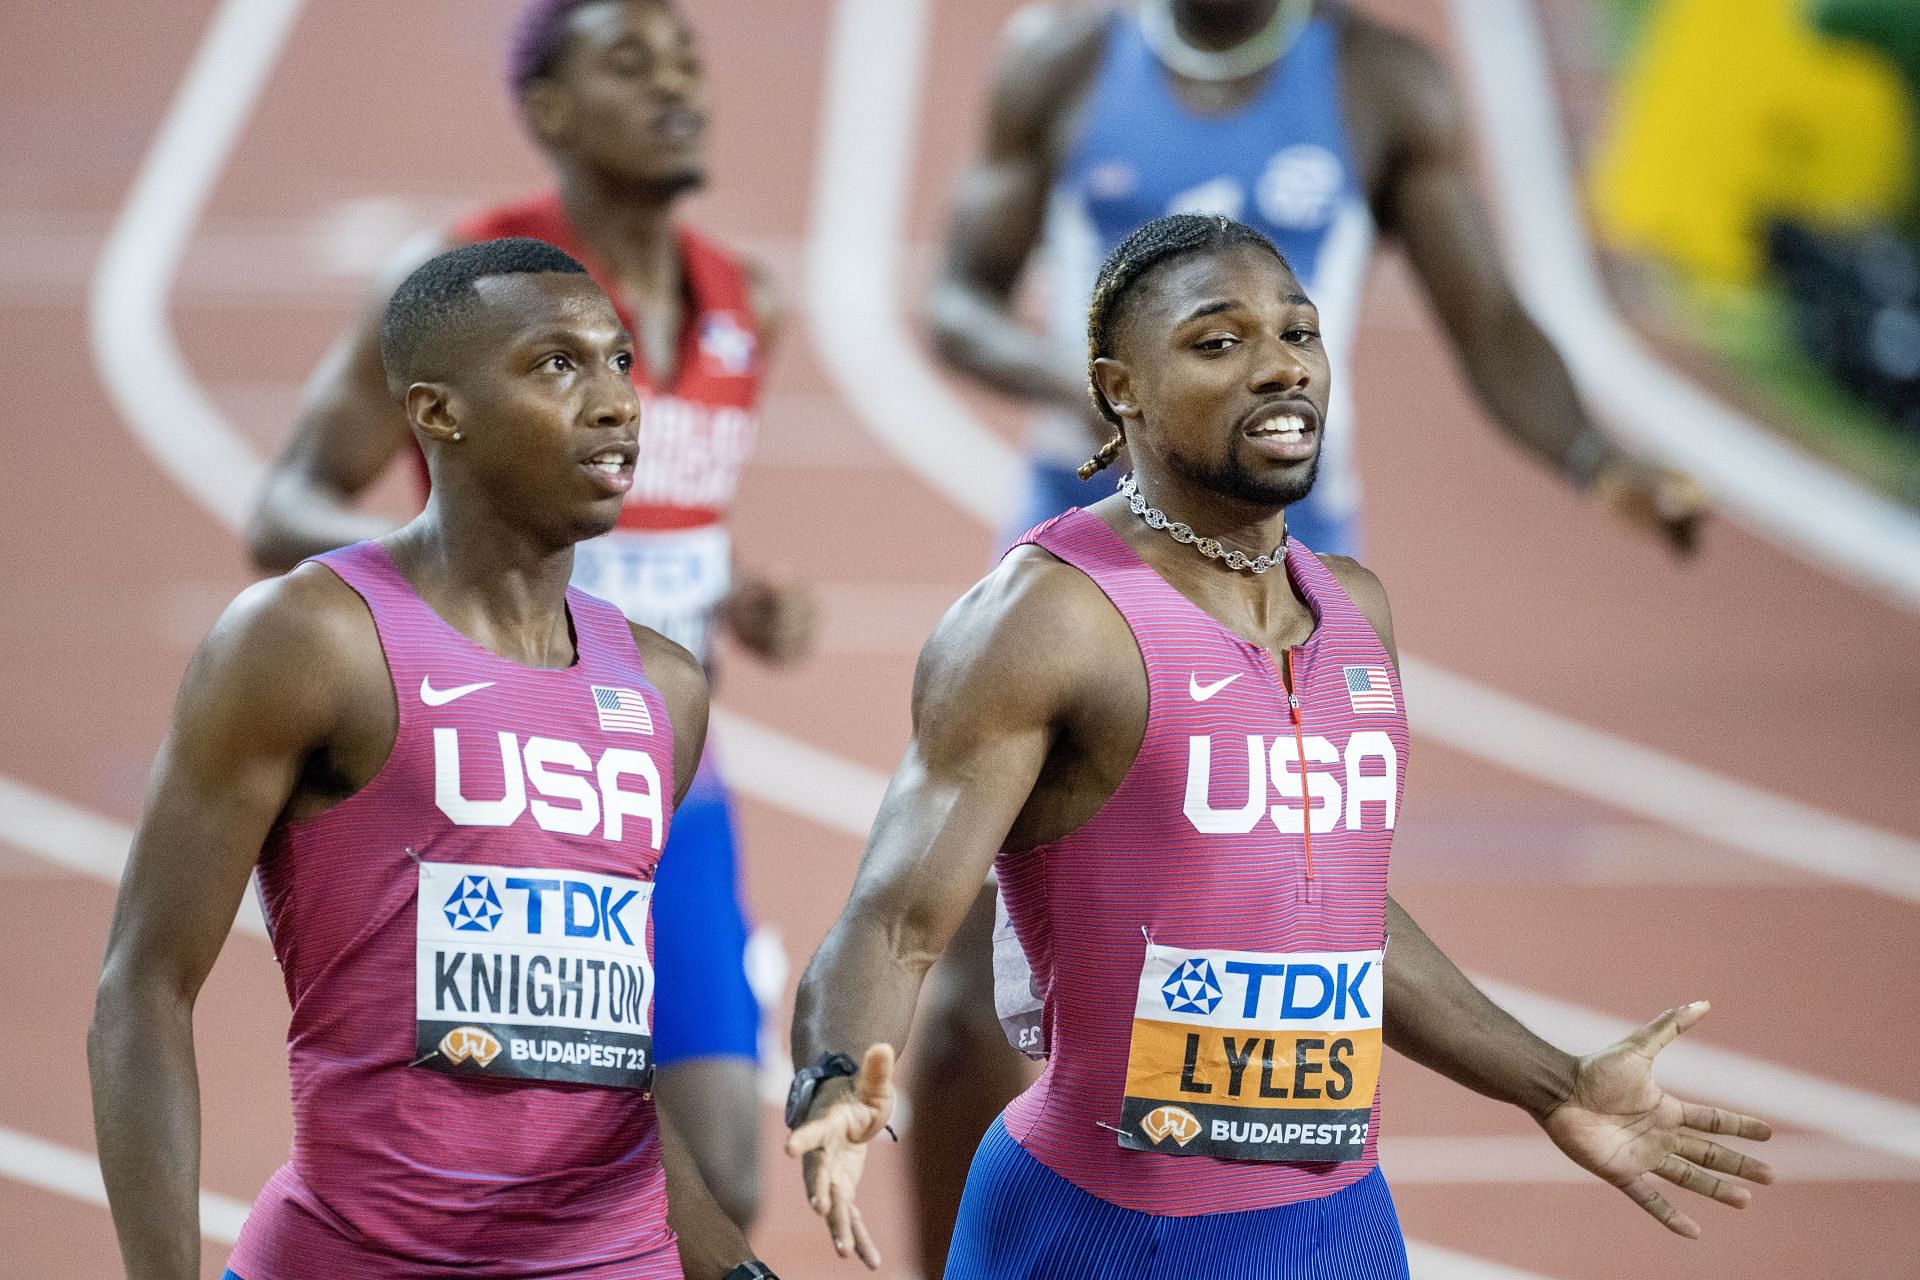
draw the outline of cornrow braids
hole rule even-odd
[[[1095,409],[1114,426],[1114,435],[1077,471],[1085,481],[1112,463],[1125,443],[1123,425],[1092,376],[1096,361],[1112,354],[1113,339],[1125,314],[1126,303],[1135,286],[1161,265],[1196,254],[1217,252],[1239,246],[1255,246],[1269,253],[1284,266],[1289,266],[1280,251],[1259,230],[1217,214],[1171,214],[1148,222],[1127,236],[1106,258],[1098,274],[1088,313],[1088,390]]]

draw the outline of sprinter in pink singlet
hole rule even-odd
[[[695,31],[670,0],[524,0],[506,71],[520,118],[553,173],[551,189],[481,209],[407,249],[310,382],[293,436],[269,470],[249,536],[259,567],[279,573],[308,556],[388,532],[388,522],[356,504],[393,461],[419,457],[385,386],[377,331],[392,284],[419,260],[453,246],[515,235],[540,239],[579,259],[613,302],[637,345],[632,378],[641,403],[640,454],[615,528],[575,548],[574,583],[708,661],[721,634],[769,664],[793,662],[810,648],[814,615],[808,592],[778,575],[754,572],[737,559],[729,528],[736,492],[756,435],[762,381],[780,321],[770,275],[750,259],[685,225],[683,205],[708,179],[709,92]],[[682,805],[660,882],[656,958],[660,992],[655,1029],[663,1106],[685,1108],[684,1135],[708,1185],[737,1222],[748,1226],[757,1206],[759,1133],[756,1071],[762,1020],[746,967],[749,935],[729,788],[709,756]]]
[[[1315,309],[1279,252],[1255,230],[1217,216],[1178,215],[1151,222],[1117,246],[1100,273],[1088,321],[1093,399],[1116,435],[1083,470],[1090,477],[1128,445],[1136,469],[1117,495],[1039,526],[948,615],[921,655],[912,742],[883,804],[850,903],[803,977],[795,1021],[790,1153],[804,1156],[807,1194],[840,1248],[877,1265],[877,1251],[853,1201],[865,1149],[892,1111],[891,1070],[925,972],[965,915],[991,861],[1043,1003],[1045,1074],[995,1122],[976,1154],[946,1266],[948,1279],[1147,1280],[1373,1280],[1407,1275],[1405,1248],[1377,1160],[1380,1056],[1386,1044],[1470,1087],[1525,1108],[1573,1160],[1618,1186],[1677,1233],[1699,1230],[1657,1190],[1657,1177],[1738,1206],[1750,1193],[1721,1174],[1768,1181],[1768,1168],[1704,1135],[1767,1136],[1759,1120],[1680,1102],[1653,1083],[1652,1056],[1706,1011],[1703,1003],[1668,1012],[1614,1047],[1578,1060],[1533,1036],[1470,984],[1387,894],[1388,861],[1410,749],[1385,594],[1368,570],[1287,537],[1285,510],[1311,489],[1325,429],[1329,371]]]
[[[610,528],[633,481],[638,403],[630,378],[632,337],[578,262],[539,240],[507,238],[433,258],[397,289],[383,324],[382,356],[434,478],[427,511],[392,535],[335,552],[242,594],[194,658],[133,847],[109,946],[90,1043],[101,1161],[130,1278],[198,1276],[199,1104],[191,1007],[254,870],[293,1010],[288,1042],[295,1128],[292,1157],[259,1195],[228,1272],[244,1280],[469,1276],[668,1280],[688,1276],[765,1276],[653,1105],[653,888],[667,832],[699,759],[707,715],[705,677],[690,653],[568,583],[575,544]]]

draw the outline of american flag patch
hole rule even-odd
[[[1343,671],[1353,713],[1392,713],[1397,709],[1387,670],[1380,666],[1345,666]]]
[[[654,731],[651,716],[642,694],[632,689],[590,686],[598,715],[600,729],[609,732],[628,732],[651,735]]]

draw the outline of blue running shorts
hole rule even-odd
[[[673,816],[657,873],[653,907],[655,974],[654,1042],[656,1066],[712,1057],[758,1058],[759,1009],[748,983],[744,958],[749,929],[740,903],[735,832],[729,795],[710,758],[704,759],[688,792]]]
[[[1122,473],[1114,467],[1096,474],[1091,480],[1080,481],[1075,466],[1030,457],[1027,462],[1027,489],[1013,526],[1005,532],[1001,545],[1006,547],[1030,529],[1074,507],[1087,507],[1114,492]],[[1356,519],[1332,516],[1320,509],[1312,495],[1287,510],[1289,534],[1317,553],[1358,555],[1359,531]]]
[[[1259,1210],[1181,1217],[1156,1215],[1122,1208],[1078,1188],[1024,1151],[996,1118],[976,1153],[965,1189],[945,1273],[946,1280],[1407,1280],[1409,1272],[1403,1236],[1383,1174],[1376,1168],[1357,1183],[1325,1197]]]

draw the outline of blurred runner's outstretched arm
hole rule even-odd
[[[404,247],[375,284],[359,314],[325,357],[306,386],[292,439],[271,465],[247,533],[250,553],[257,567],[268,572],[283,573],[307,557],[388,533],[396,523],[355,505],[399,455],[414,448],[404,416],[388,388],[380,351],[380,323],[395,286],[422,262],[452,246],[444,237],[426,236]]]
[[[1355,16],[1345,24],[1345,65],[1353,70],[1347,97],[1355,116],[1356,146],[1374,151],[1369,202],[1380,229],[1399,239],[1481,403],[1507,436],[1583,489],[1591,490],[1625,520],[1663,535],[1681,552],[1691,549],[1705,511],[1704,495],[1690,478],[1635,457],[1609,439],[1585,410],[1561,355],[1515,296],[1473,173],[1472,143],[1462,102],[1444,65],[1428,48],[1408,36]]]
[[[1025,10],[1009,24],[992,87],[982,153],[955,185],[945,258],[927,304],[927,318],[936,350],[951,365],[1004,394],[1082,411],[1095,444],[1110,433],[1090,403],[1083,351],[1060,352],[1014,313],[1015,289],[1042,236],[1048,202],[1057,174],[1069,112],[1062,107],[1082,95],[1096,66],[1107,15],[1098,11],[1057,12]]]
[[[1690,477],[1632,454],[1611,440],[1585,410],[1561,356],[1518,301],[1504,269],[1498,243],[1476,187],[1465,111],[1442,61],[1418,41],[1348,9],[1338,14],[1345,106],[1357,163],[1377,225],[1400,239],[1479,398],[1504,434],[1634,526],[1661,536],[1679,552],[1690,551],[1707,510],[1704,494]],[[928,300],[928,320],[936,349],[951,366],[1008,395],[1083,410],[1096,444],[1107,432],[1090,408],[1077,352],[1062,353],[1015,314],[1016,285],[1043,233],[1047,204],[1101,54],[1109,16],[1103,12],[1041,8],[1022,12],[1010,25],[992,89],[983,152],[956,185],[944,264]]]

